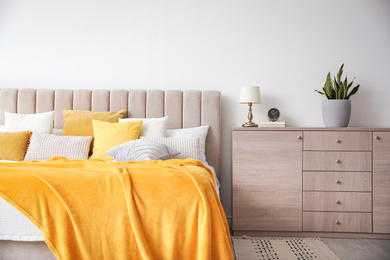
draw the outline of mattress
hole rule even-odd
[[[43,235],[40,229],[37,228],[29,219],[3,199],[0,196],[0,240],[26,241],[44,241]],[[214,168],[207,164],[205,165],[213,171],[213,173],[216,184],[218,196],[219,196],[219,182],[216,176]],[[4,160],[0,160],[0,162],[11,162]]]

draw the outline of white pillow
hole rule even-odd
[[[204,162],[206,162],[205,148],[206,146],[206,140],[209,127],[208,125],[204,125],[206,126],[202,126],[190,128],[176,129],[166,130],[166,136],[174,138],[183,137],[187,138],[191,137],[200,138],[200,160]]]
[[[6,125],[0,125],[0,132],[4,132],[5,126]]]
[[[141,126],[140,136],[165,136],[166,134],[167,125],[168,117],[166,116],[167,117],[157,118],[129,118],[119,119],[119,122],[129,121],[142,120],[143,122]]]
[[[132,161],[153,160],[165,160],[170,159],[174,157],[180,153],[180,152],[173,148],[167,145],[162,143],[149,140],[145,140],[137,139],[138,140],[129,141],[115,147],[106,152],[108,155],[118,162]]]
[[[25,160],[46,160],[51,158],[54,156],[58,156],[65,157],[69,159],[81,159],[85,160],[88,159],[88,155],[92,138],[91,136],[63,136],[41,133],[33,133],[30,139],[30,143],[27,152],[25,156]]]
[[[63,129],[55,128],[53,128],[53,130],[52,134],[57,135],[62,135],[63,133]]]
[[[26,131],[28,130],[34,132],[46,133],[50,134],[52,133],[54,116],[54,110],[49,112],[40,113],[32,114],[21,114],[6,112],[4,112],[5,120],[5,127],[4,132],[15,132]]]
[[[201,160],[200,142],[200,138],[190,137],[192,138],[179,138],[157,137],[139,137],[143,140],[151,140],[163,143],[168,145],[180,151],[180,154],[177,155],[173,158],[180,159],[184,159],[191,158],[197,160]]]

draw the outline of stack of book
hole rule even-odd
[[[288,122],[284,121],[277,121],[273,122],[272,121],[268,122],[261,122],[260,126],[263,127],[286,127],[286,123]]]

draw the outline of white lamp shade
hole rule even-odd
[[[239,103],[247,103],[260,104],[261,102],[260,90],[259,86],[243,86],[245,87],[241,87],[241,89]]]

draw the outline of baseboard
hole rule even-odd
[[[357,238],[378,239],[390,239],[390,234],[363,233],[345,233],[323,232],[292,232],[274,231],[276,232],[268,231],[248,231],[236,230],[230,233],[235,236],[240,236],[244,235],[248,236],[271,237],[312,237],[335,238]]]
[[[232,216],[230,215],[228,215],[226,216],[229,228],[229,230],[232,230]]]

